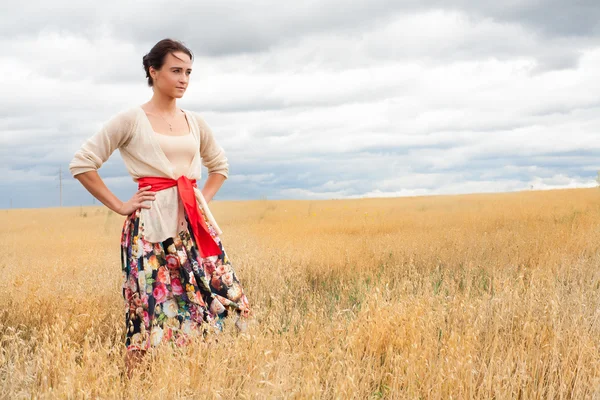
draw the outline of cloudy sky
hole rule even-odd
[[[464,193],[593,186],[600,163],[600,7],[595,0],[507,0],[503,1],[431,0],[327,0],[296,2],[269,1],[134,1],[74,2],[65,0],[26,2],[0,7],[0,208],[57,206],[59,202],[59,170],[63,172],[63,205],[92,205],[92,198],[70,174],[67,167],[77,148],[116,112],[146,102],[153,92],[146,85],[141,59],[157,41],[167,36],[184,41],[196,55],[191,84],[179,106],[201,113],[230,159],[230,175],[215,199],[315,199]],[[114,192],[125,200],[136,190],[117,151],[99,171]]]

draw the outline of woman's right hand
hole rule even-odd
[[[146,201],[155,201],[155,192],[150,191],[151,186],[146,186],[138,190],[131,199],[123,203],[118,211],[118,213],[122,215],[127,216],[134,212],[136,210],[140,208],[150,209],[151,205],[143,203]]]

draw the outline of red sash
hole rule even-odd
[[[184,206],[185,212],[192,227],[192,233],[195,239],[197,248],[202,258],[214,255],[219,255],[221,250],[209,232],[206,224],[198,206],[194,190],[194,187],[197,187],[196,180],[191,180],[183,175],[179,179],[175,180],[170,178],[156,177],[143,177],[138,179],[138,189],[147,186],[152,186],[149,190],[155,192],[177,186],[179,195]]]

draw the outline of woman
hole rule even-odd
[[[120,112],[112,118],[77,151],[69,167],[71,172],[92,195],[113,211],[126,216],[121,237],[121,253],[126,324],[126,362],[129,377],[134,365],[150,347],[166,341],[180,345],[187,343],[191,335],[206,332],[207,327],[221,328],[221,320],[232,310],[238,314],[237,327],[243,330],[250,311],[248,301],[219,239],[220,230],[207,205],[228,177],[228,162],[223,150],[216,142],[211,130],[198,114],[177,108],[176,100],[182,97],[189,83],[193,58],[191,51],[178,41],[166,39],[157,43],[143,59],[147,79],[154,92],[148,103]],[[139,189],[131,199],[123,202],[107,188],[96,171],[117,148],[120,152],[125,165]],[[208,170],[208,177],[202,190],[197,189],[196,182],[201,176],[201,162]]]

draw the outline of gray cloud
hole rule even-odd
[[[554,37],[569,36],[597,36],[600,32],[600,9],[594,0],[567,1],[563,0],[521,0],[508,3],[503,3],[488,1],[475,3],[466,1],[462,2],[479,8],[480,15],[489,15],[502,21],[512,21],[526,25],[543,34]]]
[[[600,9],[594,0],[580,0],[575,2],[563,0],[517,0],[509,2],[455,0],[451,1],[433,0],[420,1],[416,0],[360,0],[349,3],[341,0],[311,1],[290,7],[285,3],[273,1],[261,1],[250,3],[239,0],[221,4],[207,1],[182,1],[175,7],[156,1],[147,1],[142,4],[108,1],[101,4],[94,2],[82,2],[74,3],[63,0],[50,3],[39,1],[26,1],[23,7],[1,6],[0,33],[9,36],[35,34],[41,31],[60,30],[78,34],[95,35],[108,32],[135,38],[138,43],[152,43],[155,37],[162,37],[162,31],[179,36],[203,41],[190,44],[207,54],[216,55],[226,53],[234,54],[256,50],[264,50],[276,43],[290,37],[329,31],[350,30],[360,30],[397,13],[408,13],[431,9],[441,9],[461,11],[476,18],[491,18],[502,22],[523,25],[545,35],[553,37],[572,36],[597,36],[600,32]]]
[[[27,7],[11,8],[5,5],[0,17],[0,35],[14,41],[14,37],[34,37],[44,32],[61,32],[96,40],[111,35],[133,45],[132,50],[142,55],[155,42],[164,37],[182,38],[200,55],[215,57],[248,53],[266,52],[275,47],[292,45],[303,38],[326,34],[341,35],[361,40],[361,35],[388,23],[395,18],[436,10],[462,13],[471,23],[513,25],[512,31],[521,36],[518,40],[512,35],[496,30],[478,32],[487,35],[492,35],[491,40],[481,41],[476,37],[466,37],[458,47],[450,47],[453,57],[470,57],[477,53],[501,55],[511,54],[525,44],[529,52],[535,50],[544,63],[556,67],[572,67],[578,56],[576,48],[592,39],[596,44],[600,30],[600,7],[592,0],[572,2],[564,0],[518,0],[507,3],[487,0],[475,2],[464,0],[445,1],[439,0],[409,1],[379,0],[345,2],[341,0],[311,1],[290,7],[285,3],[272,1],[246,2],[240,0],[221,4],[205,1],[185,1],[176,7],[156,1],[147,1],[142,4],[110,1],[101,3],[83,2],[74,3],[63,0],[51,3],[30,0]],[[556,42],[554,51],[549,53],[537,47],[526,36],[528,31],[535,36],[546,37],[546,44]],[[405,49],[392,43],[382,43],[381,50],[388,55],[395,50],[402,53]],[[48,66],[46,74],[64,77],[65,69]],[[111,79],[128,79],[131,75],[116,74],[107,76]],[[441,27],[424,25],[420,29],[433,32]],[[401,45],[404,38],[396,37]],[[445,45],[442,37],[440,45]]]

